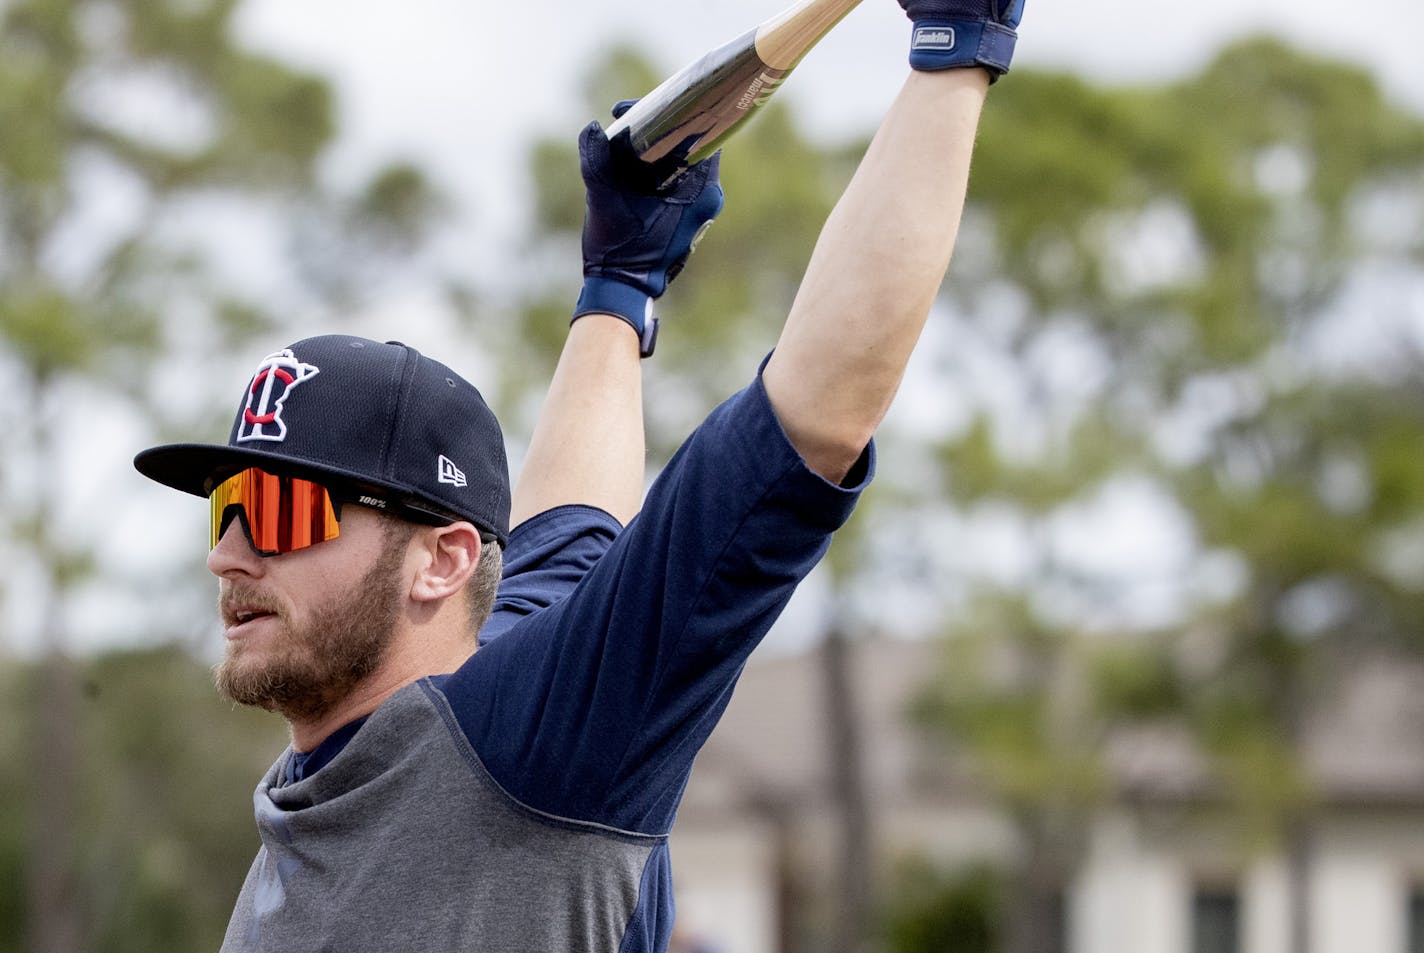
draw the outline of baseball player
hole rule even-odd
[[[263,359],[245,389],[226,445],[174,444],[139,453],[135,466],[157,481],[211,499],[213,547],[207,565],[219,577],[227,650],[217,680],[229,698],[282,713],[293,738],[253,794],[262,845],[236,903],[223,951],[666,951],[674,918],[667,837],[695,755],[723,711],[743,663],[849,514],[875,468],[871,437],[892,399],[948,263],[963,203],[973,136],[989,82],[1008,68],[1023,0],[901,0],[913,24],[910,73],[822,234],[776,348],[747,387],[714,410],[682,446],[639,506],[642,429],[637,363],[652,345],[651,304],[685,260],[694,236],[722,205],[714,158],[662,194],[630,186],[595,123],[579,137],[589,207],[584,236],[585,286],[518,486],[511,495],[499,426],[477,391],[451,369],[404,346],[333,335],[300,341]]]

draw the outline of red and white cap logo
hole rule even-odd
[[[287,427],[281,416],[283,404],[293,388],[319,373],[317,366],[300,362],[289,348],[263,358],[253,378],[236,440],[242,442],[259,440],[280,441],[285,439]]]

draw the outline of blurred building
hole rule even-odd
[[[1290,948],[1292,910],[1307,919],[1313,953],[1418,953],[1424,945],[1424,667],[1414,660],[1384,659],[1353,664],[1336,699],[1309,720],[1307,758],[1320,803],[1305,860],[1293,867],[1281,849],[1261,841],[1213,789],[1206,763],[1184,736],[1162,730],[1121,733],[1104,750],[1114,789],[1085,828],[1081,861],[1063,888],[1054,944],[1064,953],[1295,953]],[[834,897],[837,833],[824,715],[822,667],[813,655],[762,659],[749,665],[725,717],[699,758],[671,841],[680,923],[722,953],[779,953],[806,948],[805,923],[822,920]],[[903,716],[907,703],[940,662],[933,644],[880,640],[857,643],[852,657],[863,727],[867,786],[880,863],[913,851],[942,864],[1005,863],[1019,849],[1014,828],[994,804],[931,752]]]

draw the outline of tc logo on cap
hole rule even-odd
[[[285,439],[287,427],[281,416],[282,406],[293,388],[319,373],[317,366],[300,362],[289,348],[267,356],[261,361],[251,383],[236,442],[260,440],[281,441]]]

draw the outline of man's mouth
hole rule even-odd
[[[271,601],[255,593],[225,592],[220,600],[220,616],[225,626],[230,630],[237,629],[264,618],[278,616],[280,611]]]
[[[261,631],[263,620],[279,618],[277,613],[262,609],[236,608],[223,613],[224,635],[230,641],[243,638]]]

